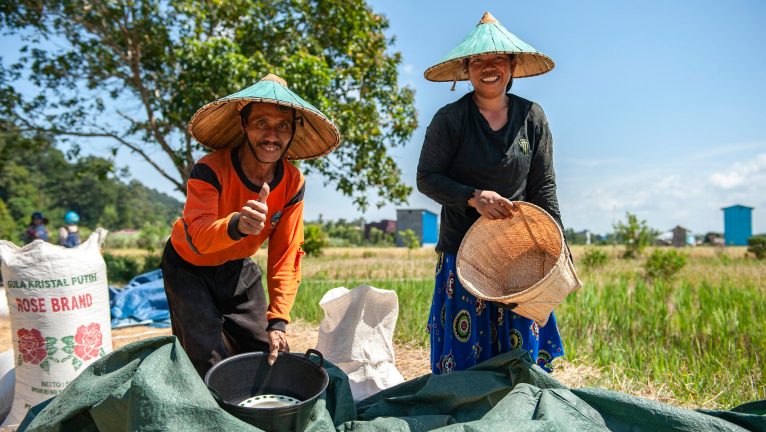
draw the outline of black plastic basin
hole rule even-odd
[[[236,355],[223,360],[212,367],[205,376],[204,381],[219,404],[223,409],[240,419],[269,432],[293,431],[302,432],[308,424],[311,412],[318,399],[327,388],[329,381],[326,371],[322,368],[323,356],[316,350],[310,349],[303,355],[280,353],[274,366],[267,365],[268,353],[256,352]],[[239,406],[241,402],[260,394],[273,394],[291,397],[301,401],[295,405],[272,408],[251,408]],[[308,358],[313,353],[321,359],[318,365]]]

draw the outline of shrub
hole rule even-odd
[[[302,247],[303,251],[309,256],[320,256],[322,253],[322,249],[327,246],[329,242],[326,233],[323,232],[320,225],[312,224],[307,224],[304,229],[304,243]]]
[[[598,248],[593,247],[587,249],[581,261],[583,265],[586,269],[593,269],[602,267],[606,264],[608,260],[608,256],[606,252]]]
[[[758,259],[762,259],[766,258],[766,237],[757,236],[759,237],[750,237],[748,240],[748,252],[754,255]]]
[[[163,247],[166,240],[169,235],[169,228],[166,224],[158,223],[153,224],[147,223],[142,227],[137,243],[138,246],[152,254],[157,250],[162,250]]]
[[[687,261],[686,255],[674,249],[666,250],[656,249],[647,259],[644,264],[644,268],[647,278],[652,279],[661,279],[666,280],[671,278],[677,274],[685,265]]]
[[[104,252],[103,257],[105,261],[107,269],[107,275],[109,283],[120,283],[124,284],[135,276],[141,273],[142,266],[140,264],[138,259],[126,256],[117,256]]]
[[[638,258],[651,241],[652,236],[651,231],[645,220],[639,221],[637,216],[628,212],[624,223],[620,222],[614,225],[616,236],[625,244],[626,249],[622,257],[627,259]]]
[[[143,265],[141,273],[145,273],[159,269],[161,265],[161,254],[149,254],[144,257]]]

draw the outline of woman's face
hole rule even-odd
[[[469,79],[476,93],[484,97],[497,97],[505,94],[506,87],[512,76],[513,70],[516,62],[512,62],[508,54],[485,54],[476,56],[469,57],[467,68]]]

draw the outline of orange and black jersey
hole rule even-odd
[[[266,320],[279,319],[289,322],[289,314],[295,298],[300,280],[300,246],[303,242],[303,198],[305,186],[305,179],[298,169],[285,160],[279,161],[267,200],[268,212],[264,230],[258,235],[241,236],[237,229],[239,211],[248,200],[257,200],[261,186],[252,183],[243,172],[238,154],[238,148],[214,151],[200,159],[193,168],[187,183],[187,198],[182,217],[175,222],[170,239],[178,254],[188,263],[198,266],[217,266],[232,260],[251,257],[268,238],[267,284],[270,299]]]

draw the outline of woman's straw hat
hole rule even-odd
[[[220,149],[241,144],[244,140],[244,134],[240,121],[240,110],[250,102],[262,102],[285,106],[295,109],[298,120],[295,125],[295,133],[287,153],[287,159],[294,160],[310,159],[320,157],[329,153],[339,145],[340,139],[339,131],[333,122],[319,110],[288,89],[287,84],[282,78],[272,74],[268,74],[253,86],[205,105],[196,112],[190,121],[188,129],[190,133],[199,143],[212,150]]]
[[[516,78],[529,77],[546,73],[554,68],[554,63],[552,59],[538,51],[511,33],[496,19],[489,12],[485,12],[482,18],[474,30],[465,37],[462,42],[437,64],[427,69],[424,74],[425,78],[431,81],[442,82],[448,82],[468,80],[468,76],[463,67],[462,60],[477,55],[496,53],[514,54],[517,64],[512,77]]]
[[[582,283],[577,275],[565,244],[563,234],[557,223],[547,212],[532,204],[524,202],[514,202],[519,210],[509,219],[490,220],[483,217],[479,218],[468,231],[460,245],[456,263],[458,277],[467,291],[481,299],[507,304],[516,313],[531,319],[544,326],[552,310],[571,292],[581,287]]]

